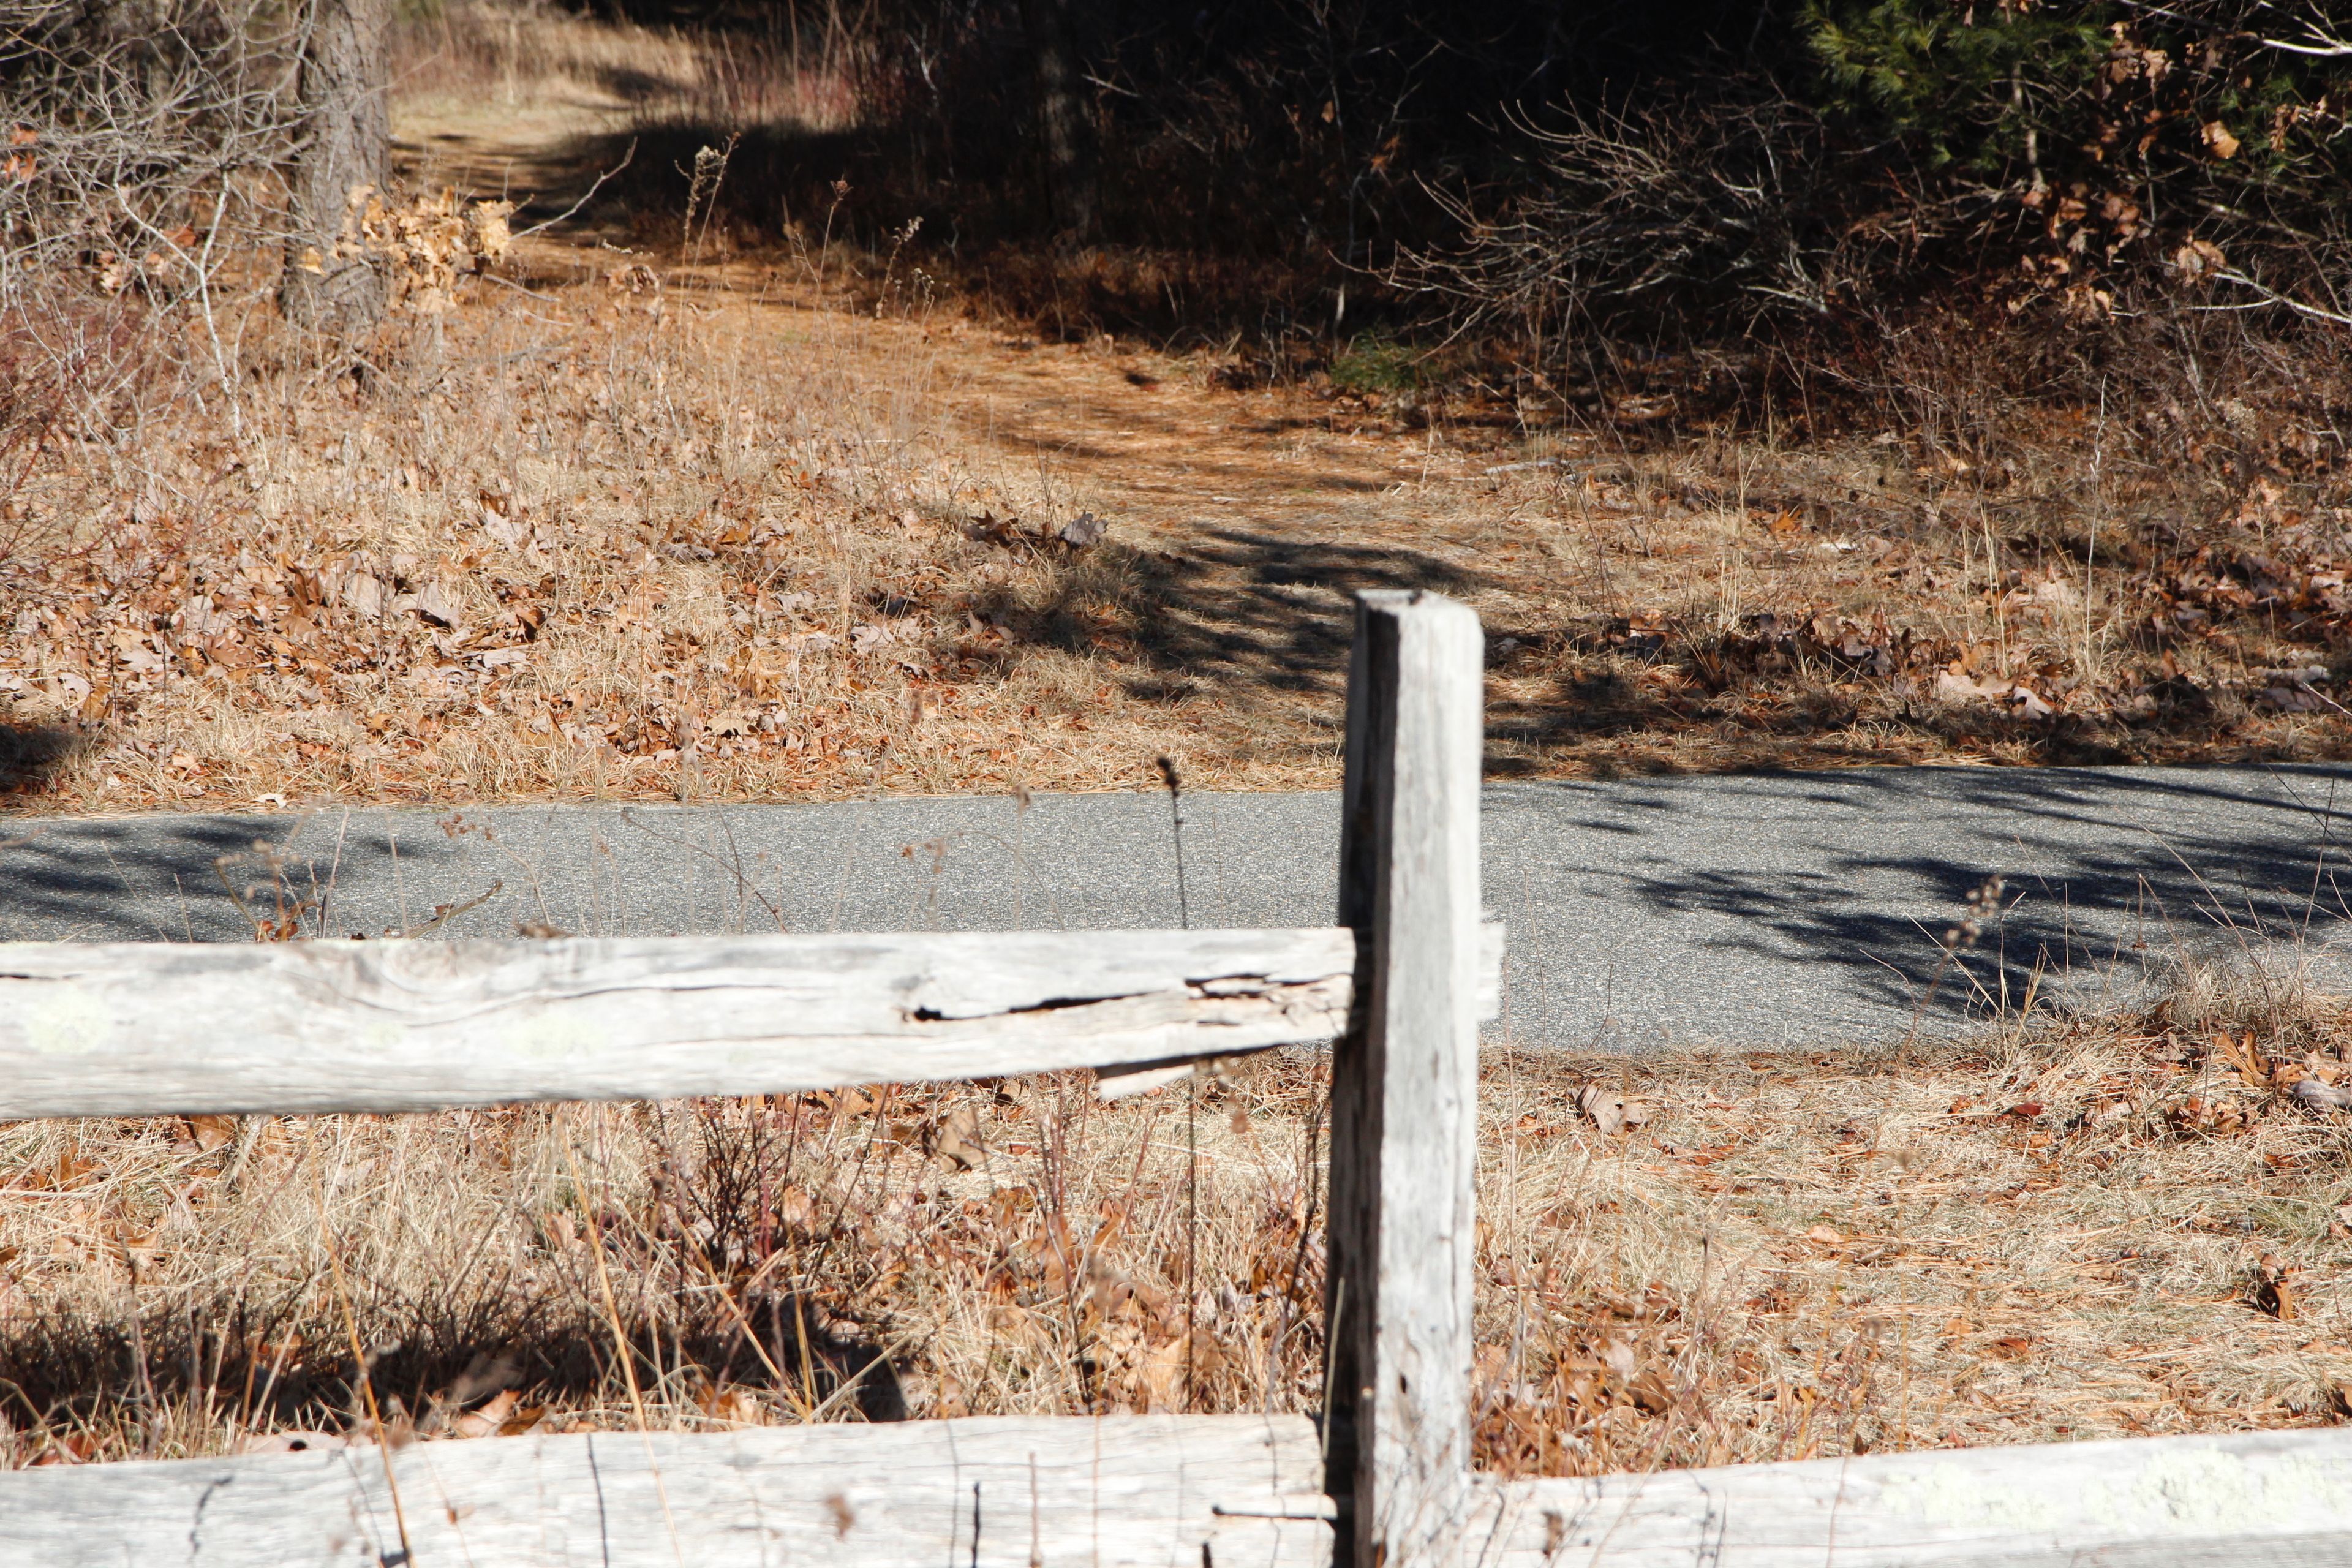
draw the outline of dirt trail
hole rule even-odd
[[[1214,356],[1172,358],[1111,342],[1055,343],[937,318],[924,325],[899,319],[861,321],[859,330],[877,356],[904,353],[909,331],[926,347],[967,437],[1009,458],[1045,462],[1068,476],[1071,486],[1169,544],[1262,528],[1297,541],[1366,542],[1426,534],[1442,513],[1460,523],[1461,482],[1494,465],[1499,435],[1383,416],[1380,395],[1334,399],[1290,390],[1239,392],[1214,384]],[[571,149],[622,105],[583,92],[571,101],[522,108],[433,100],[404,114],[398,149],[404,174],[427,184],[448,183],[473,194],[578,193],[591,178]],[[803,268],[773,265],[703,268],[704,277],[789,310],[810,306]],[[600,275],[612,268],[614,236],[558,228],[533,258],[541,267]],[[1439,530],[1440,549],[1468,546]]]
[[[1244,663],[1281,686],[1300,680],[1327,696],[1348,595],[1360,586],[1429,586],[1507,605],[1521,551],[1502,535],[1512,510],[1491,471],[1511,462],[1508,430],[1398,410],[1394,398],[1284,389],[1236,390],[1220,382],[1215,354],[1165,355],[1110,340],[1056,343],[956,318],[947,310],[883,315],[816,310],[808,261],[774,257],[672,270],[758,313],[780,334],[827,333],[844,353],[881,368],[919,360],[928,394],[944,405],[969,462],[1032,469],[1055,504],[1052,524],[1091,510],[1124,542],[1151,552],[1170,580],[1154,584],[1160,651],[1214,663]],[[412,178],[480,193],[582,192],[592,176],[572,152],[625,106],[582,89],[570,100],[523,110],[435,101],[411,107],[400,124],[401,160]],[[525,256],[551,282],[610,273],[626,237],[558,228]]]
[[[1201,779],[1249,787],[1336,782],[1336,732],[1353,592],[1366,588],[1431,588],[1467,598],[1506,633],[1552,619],[1549,588],[1561,555],[1528,536],[1528,505],[1559,518],[1558,470],[1515,462],[1507,427],[1400,406],[1396,393],[1230,386],[1230,359],[1207,351],[1174,356],[1107,338],[1064,344],[963,318],[951,303],[851,312],[818,283],[829,261],[773,252],[682,267],[674,233],[631,235],[571,224],[524,246],[520,282],[566,297],[568,285],[608,277],[642,251],[673,292],[757,340],[822,342],[825,353],[917,403],[905,426],[937,465],[1014,475],[1045,507],[1013,521],[1049,529],[1092,511],[1128,553],[1093,646],[1123,667],[1117,679],[1132,700],[1209,702],[1212,729],[1234,742]],[[396,125],[408,179],[477,193],[544,193],[535,209],[567,208],[593,179],[578,148],[606,146],[623,105],[582,89],[520,113],[478,103],[414,103]],[[1536,749],[1505,740],[1515,771],[1544,771]],[[1521,712],[1550,703],[1549,681],[1543,691],[1499,695]]]
[[[2094,425],[2069,424],[2012,472],[1980,473],[1889,431],[1792,443],[1711,430],[1695,404],[1674,441],[1638,437],[1673,409],[1619,404],[1583,436],[1522,439],[1513,409],[1455,394],[1419,408],[1366,387],[1246,387],[1233,355],[1031,338],[938,298],[908,256],[845,288],[841,249],[748,251],[639,216],[635,230],[555,222],[488,277],[399,315],[383,395],[307,376],[271,384],[283,409],[226,465],[226,437],[157,426],[140,461],[195,489],[179,511],[141,492],[94,510],[89,464],[62,450],[26,493],[59,553],[25,591],[41,635],[0,654],[17,714],[0,732],[0,792],[89,811],[215,801],[813,798],[1147,786],[1171,756],[1196,787],[1283,789],[1334,784],[1351,593],[1368,587],[1426,587],[1470,602],[1488,627],[1487,773],[1521,778],[1937,762],[2304,761],[2345,754],[2339,705],[2323,691],[2347,623],[2336,534],[2312,501],[2272,485],[2237,502],[2212,553],[2171,563],[2163,521],[2211,500],[2098,467]],[[455,78],[399,105],[401,172],[411,185],[530,200],[522,223],[572,208],[650,112],[591,86],[507,93]],[[2066,553],[2086,518],[2102,529],[2095,562]],[[1066,531],[1090,511],[1108,543]]]

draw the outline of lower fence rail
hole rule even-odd
[[[2162,1568],[2262,1564],[2263,1568],[2340,1568],[2352,1563],[2352,1431],[2303,1430],[1928,1451],[1574,1479],[1471,1482],[1463,1562],[1519,1568],[1574,1564],[1580,1568]]]
[[[1324,1458],[1307,1416],[1156,1415],[1088,1419],[1001,1417],[677,1434],[604,1433],[413,1443],[385,1455],[374,1447],[0,1472],[0,1562],[48,1568],[730,1568],[785,1563],[826,1568],[1329,1568],[1339,1505],[1321,1495]],[[1569,1479],[1467,1479],[1458,1538],[1464,1568],[2189,1568],[2259,1563],[2268,1568],[2352,1565],[2352,1431],[2303,1430],[1885,1455]]]
[[[0,1560],[13,1568],[1029,1568],[1033,1566],[1322,1568],[1331,1561],[1331,1524],[1317,1517],[1322,1463],[1314,1425],[1305,1416],[1157,1415],[1093,1419],[998,1417],[678,1434],[602,1433],[414,1443],[384,1452],[375,1447],[0,1472]]]

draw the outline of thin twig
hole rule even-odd
[[[624,159],[611,169],[599,174],[588,191],[562,213],[543,222],[516,232],[511,237],[517,239],[532,237],[570,218],[583,209],[595,195],[604,184],[630,165],[638,142],[633,138],[625,153]]]

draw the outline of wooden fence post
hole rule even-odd
[[[1358,1568],[1454,1568],[1467,1489],[1476,1093],[1476,992],[1480,932],[1478,794],[1483,733],[1483,642],[1478,619],[1467,606],[1430,594],[1381,591],[1360,595],[1349,688],[1339,921],[1360,934],[1350,1032],[1336,1046],[1332,1080],[1328,1325],[1327,1490],[1347,1500],[1339,1563]]]

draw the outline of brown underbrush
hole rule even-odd
[[[771,798],[881,789],[946,791],[1004,783],[1089,789],[1139,776],[1169,750],[1217,763],[1196,703],[1137,701],[1102,666],[1121,628],[1133,551],[1108,543],[1050,467],[958,443],[942,367],[921,322],[876,322],[698,289],[625,259],[553,296],[498,298],[404,321],[375,359],[328,363],[256,353],[226,407],[180,406],[110,432],[55,428],[28,454],[7,507],[13,535],[0,574],[12,620],[0,677],[12,708],[16,802],[84,809],[228,800],[572,797]]]
[[[689,266],[530,240],[512,277],[429,279],[367,357],[322,360],[256,319],[226,385],[192,350],[177,393],[140,397],[134,365],[104,395],[29,404],[1,505],[0,763],[10,808],[79,810],[363,800],[719,799],[1137,785],[1169,753],[1202,788],[1329,785],[1350,593],[1367,586],[1433,587],[1472,602],[1490,631],[1490,772],[1525,776],[1949,761],[2018,763],[2340,758],[2347,750],[2340,679],[2352,666],[2352,512],[2317,426],[2331,403],[2295,404],[2286,364],[2229,445],[2183,413],[2172,458],[2092,409],[2017,412],[2019,437],[1969,457],[1892,428],[1791,443],[1768,434],[1528,426],[1490,401],[1340,381],[1233,390],[1222,357],[1010,338],[961,319],[902,277],[882,308],[831,309],[803,262]]]
[[[1301,1051],[1104,1107],[1080,1075],[949,1088],[400,1117],[19,1123],[0,1132],[0,1463],[26,1465],[365,1441],[383,1422],[395,1442],[652,1425],[668,1429],[965,1414],[1318,1409],[1323,1246],[1318,1173],[1327,1058]],[[2180,996],[2127,1023],[2042,1022],[1973,1051],[1896,1058],[1744,1053],[1584,1060],[1491,1050],[1483,1074],[1475,1415],[1482,1464],[1511,1472],[1575,1474],[1916,1447],[2320,1424],[2344,1418],[2352,1384],[2347,1016],[2340,1003]]]
[[[2242,317],[2186,310],[2085,326],[1994,304],[1884,322],[1817,364],[1757,342],[1645,356],[1602,343],[1579,384],[1484,375],[1475,344],[1431,353],[1379,332],[1305,331],[1178,348],[1057,331],[1060,305],[992,262],[1005,297],[926,276],[919,245],[846,249],[813,211],[763,230],[718,199],[741,151],[723,138],[684,153],[700,195],[628,226],[557,218],[608,166],[580,163],[583,142],[747,93],[745,115],[819,126],[852,58],[783,55],[563,16],[458,7],[405,28],[398,118],[406,188],[369,221],[401,307],[356,353],[289,334],[246,258],[20,279],[0,311],[0,810],[79,811],[394,800],[730,799],[1142,784],[1165,753],[1201,788],[1331,785],[1351,592],[1423,586],[1468,599],[1490,631],[1489,772],[1525,776],[1936,762],[2042,763],[2343,758],[2352,647],[2352,495],[2343,480],[2352,364],[2326,330],[2265,336]],[[1182,302],[1182,268],[1096,250],[1049,266]],[[525,231],[503,260],[482,225]]]

